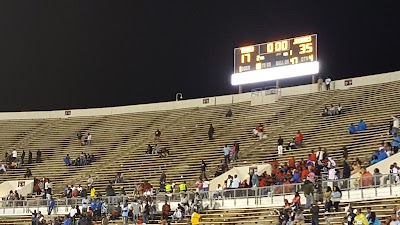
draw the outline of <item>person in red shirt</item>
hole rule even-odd
[[[304,135],[303,137],[303,135],[300,131],[299,129],[298,131],[295,138],[295,143],[298,148],[301,147],[302,147],[302,143]]]
[[[311,150],[311,154],[309,154],[308,160],[313,162],[315,165],[316,159],[316,155],[313,150]]]
[[[288,161],[288,163],[289,167],[293,169],[297,167],[295,167],[296,162],[294,156],[292,156]]]
[[[303,167],[301,174],[301,180],[304,181],[307,177],[309,173],[310,173],[308,169]]]

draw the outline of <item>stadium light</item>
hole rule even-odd
[[[283,79],[287,78],[296,77],[307,75],[311,75],[319,73],[319,62],[316,61],[312,62],[298,64],[272,68],[268,69],[258,70],[246,72],[232,74],[231,79],[231,85],[240,85],[268,81]]]

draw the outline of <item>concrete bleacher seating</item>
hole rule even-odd
[[[203,158],[208,165],[207,172],[208,177],[212,177],[216,167],[223,158],[223,146],[236,141],[240,143],[240,160],[229,167],[270,161],[275,158],[282,162],[293,156],[306,159],[311,150],[317,150],[319,146],[327,148],[330,156],[339,162],[342,158],[342,147],[347,145],[350,160],[357,157],[365,161],[382,141],[389,141],[390,137],[386,135],[391,114],[396,114],[396,91],[400,86],[400,81],[387,83],[368,85],[341,90],[328,91],[282,97],[274,103],[252,106],[250,102],[245,102],[196,108],[192,108],[101,116],[72,117],[61,119],[0,120],[0,143],[4,152],[17,148],[21,155],[21,148],[26,150],[26,160],[30,149],[34,154],[34,159],[39,148],[42,152],[42,162],[24,166],[20,169],[10,170],[0,176],[0,181],[23,178],[25,167],[31,168],[34,178],[46,177],[53,181],[54,192],[58,197],[66,185],[85,185],[89,175],[93,176],[96,189],[103,193],[109,181],[114,179],[116,172],[123,172],[126,183],[114,185],[116,192],[122,186],[130,193],[134,185],[146,179],[157,188],[161,171],[165,171],[168,180],[178,182],[186,181],[191,189],[195,188],[194,184],[200,174],[200,163]],[[270,214],[273,208],[209,210],[203,216],[203,224],[269,224],[274,222],[276,218]],[[284,138],[285,144],[295,136],[298,129],[304,134],[304,147],[284,154],[278,158],[276,146],[279,134]],[[73,158],[79,156],[81,152],[93,153],[98,159],[90,165],[82,167],[64,166],[63,159],[67,153]],[[146,146],[155,143],[170,150],[170,155],[165,158],[145,154]],[[341,115],[321,117],[324,105],[342,103],[343,111]],[[357,123],[361,118],[367,123],[367,131],[353,135],[346,134],[350,123]],[[379,217],[389,215],[397,200],[385,200],[385,205],[373,203],[376,210],[380,210]],[[92,146],[79,146],[76,136],[77,132],[91,133],[93,137]],[[252,137],[251,130],[259,123],[265,124],[266,139],[260,141]],[[208,140],[207,131],[211,123],[215,129],[215,140]],[[162,133],[160,140],[154,140],[154,132],[158,127]],[[229,108],[233,110],[233,117],[226,119],[225,114]],[[356,207],[365,207],[371,201],[357,202]]]

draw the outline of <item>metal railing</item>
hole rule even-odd
[[[163,203],[164,201],[173,202],[177,202],[188,201],[188,203],[197,198],[201,201],[205,200],[211,202],[217,200],[234,200],[247,199],[247,203],[252,198],[256,198],[270,197],[272,204],[275,197],[293,196],[297,192],[303,192],[304,183],[290,183],[292,184],[276,185],[263,187],[243,188],[232,188],[216,191],[205,191],[200,189],[198,192],[182,192],[151,195],[151,199],[157,203]],[[378,176],[331,180],[324,180],[317,183],[314,192],[314,200],[316,195],[324,193],[328,186],[333,187],[335,186],[340,188],[343,196],[350,197],[350,191],[358,189],[361,193],[361,198],[363,198],[363,191],[367,189],[373,189],[377,198],[378,194],[378,189],[382,187],[389,187],[389,195],[393,194],[391,189],[399,183],[400,188],[400,183],[399,176],[394,174],[385,174],[379,177]],[[0,201],[0,215],[2,210],[11,208],[15,209],[20,208],[24,208],[24,212],[29,213],[29,209],[35,208],[46,207],[50,204],[48,199],[36,199],[34,200],[6,200]],[[55,201],[55,208],[75,206],[82,206],[82,198],[60,198]],[[106,196],[102,197],[95,197],[107,202],[110,206],[137,198],[137,196]]]

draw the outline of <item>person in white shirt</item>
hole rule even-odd
[[[228,175],[227,184],[226,188],[231,188],[232,183],[232,179],[233,180],[231,175]]]
[[[180,222],[182,219],[182,212],[177,208],[172,216],[172,222],[174,222],[174,221],[178,223],[180,223]]]
[[[79,193],[81,193],[83,189],[80,184],[78,187],[79,188],[77,188]]]
[[[238,175],[234,175],[234,179],[232,181],[231,187],[234,188],[239,188],[239,187],[241,180],[236,176]]]
[[[89,132],[88,135],[86,139],[86,143],[87,145],[91,145],[92,136]]]
[[[74,218],[75,214],[76,216],[77,210],[75,207],[76,206],[72,206],[72,209],[70,211],[70,217],[73,218]]]
[[[14,162],[17,158],[17,152],[15,148],[12,152],[12,157]]]
[[[342,107],[340,103],[339,103],[337,107],[337,114],[340,115],[342,110]]]
[[[209,182],[207,178],[204,182],[203,180],[203,185],[202,189],[203,187],[204,197],[207,198],[208,198],[209,184]]]
[[[88,190],[90,190],[92,185],[93,185],[93,180],[89,174],[89,177],[87,181]]]
[[[6,172],[6,168],[3,163],[2,165],[1,163],[0,167],[0,171],[4,171],[4,174]]]
[[[319,147],[319,149],[316,154],[317,160],[318,161],[322,161],[324,158],[324,154],[325,156],[324,150],[323,152],[321,147]]]
[[[325,80],[326,88],[326,90],[330,90],[330,86],[331,80],[328,76]]]
[[[391,116],[393,120],[393,124],[392,133],[393,136],[397,136],[397,135],[399,128],[399,119],[397,117],[393,116]]]

